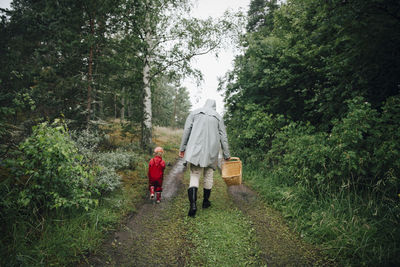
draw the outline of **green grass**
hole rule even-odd
[[[279,177],[271,177],[267,171],[248,165],[244,170],[245,181],[253,188],[260,193],[264,200],[280,211],[288,221],[293,229],[298,232],[303,239],[318,246],[322,251],[338,262],[342,266],[394,266],[400,264],[400,260],[396,255],[400,255],[400,232],[394,211],[381,204],[381,200],[372,198],[371,194],[360,195],[345,191],[334,193],[327,195],[316,197],[304,188],[297,186],[290,187],[280,183]]]
[[[80,261],[83,256],[89,252],[94,251],[100,246],[107,232],[115,229],[124,215],[134,210],[134,204],[141,199],[142,192],[131,190],[129,193],[120,189],[102,199],[98,207],[82,212],[77,211],[69,213],[63,212],[48,214],[43,217],[43,221],[30,224],[26,221],[18,221],[15,223],[13,237],[14,243],[8,247],[10,254],[2,257],[2,265],[7,266],[65,266]],[[38,226],[33,230],[31,226]]]
[[[185,217],[184,222],[187,233],[187,239],[193,248],[189,250],[189,266],[262,266],[261,262],[258,256],[259,250],[255,238],[255,230],[252,226],[250,221],[237,209],[228,195],[225,184],[219,174],[215,171],[214,180],[214,185],[211,197],[212,207],[204,210],[201,208],[202,198],[202,187],[200,187],[200,192],[197,203],[199,207],[195,218],[191,218],[186,216],[188,206],[186,198]],[[188,183],[188,171],[185,177],[186,182]]]
[[[8,227],[2,226],[2,230],[7,229],[7,234],[0,237],[0,266],[70,266],[82,260],[87,254],[94,253],[100,248],[107,234],[118,227],[120,221],[127,215],[135,211],[135,207],[142,202],[147,193],[147,164],[150,156],[141,154],[142,160],[134,170],[119,171],[123,181],[123,187],[102,197],[97,207],[92,208],[88,211],[74,211],[50,212],[39,218],[30,218],[16,213],[6,219]],[[164,144],[167,144],[166,154],[164,158],[167,162],[173,163],[178,152],[177,136],[180,132],[175,130],[170,132],[172,141],[167,138],[163,139]],[[115,146],[124,145],[129,141],[122,140],[118,131],[114,130]],[[118,125],[114,127],[119,129]]]

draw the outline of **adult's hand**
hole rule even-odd
[[[182,158],[184,157],[185,151],[180,151],[179,153],[179,157]]]
[[[231,160],[230,159],[230,157],[224,159],[227,161]]]

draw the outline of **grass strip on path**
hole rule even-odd
[[[188,266],[263,266],[259,256],[260,251],[256,241],[255,230],[252,226],[251,221],[244,216],[241,211],[237,209],[227,193],[227,188],[218,172],[214,172],[214,184],[210,199],[212,206],[206,210],[201,208],[203,193],[202,187],[200,185],[197,204],[198,210],[195,218],[191,218],[187,216],[187,211],[189,206],[187,198],[184,198],[184,223],[187,233],[187,241],[191,244],[192,248],[188,251]],[[185,176],[185,182],[187,185],[189,178],[188,171]]]

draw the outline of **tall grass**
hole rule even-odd
[[[131,143],[122,136],[119,140],[118,135],[111,134],[115,137],[106,141],[108,145],[99,144],[98,148],[107,149],[107,153],[89,148],[81,152],[88,155],[88,159],[84,162],[95,168],[97,164],[101,164],[112,170],[118,170],[118,175],[114,172],[114,176],[119,176],[123,186],[118,188],[113,187],[111,191],[103,192],[98,201],[98,205],[90,207],[87,211],[82,209],[71,209],[36,211],[22,211],[10,209],[8,213],[0,212],[1,231],[0,238],[0,266],[71,266],[82,260],[87,254],[97,250],[110,230],[115,230],[124,216],[134,211],[136,206],[142,202],[147,192],[147,181],[146,176],[148,155],[144,155],[138,150],[136,145]],[[114,153],[106,148],[118,148],[122,146],[123,150]],[[119,126],[113,125],[109,128],[119,132]],[[81,140],[80,148],[84,148],[85,140]],[[86,139],[93,141],[93,137],[87,134]],[[133,157],[133,160],[119,160],[127,157]],[[7,192],[6,187],[2,184],[2,191]],[[78,133],[81,138],[86,137]],[[105,141],[102,137],[98,139]],[[94,164],[91,159],[95,159]]]
[[[269,202],[281,211],[304,238],[313,242],[344,265],[400,265],[400,259],[396,255],[400,254],[400,232],[399,228],[400,214],[399,190],[400,186],[399,159],[400,144],[399,131],[400,97],[396,96],[387,100],[381,110],[376,110],[360,96],[346,102],[349,111],[340,118],[331,121],[331,128],[327,130],[319,129],[307,122],[284,120],[279,116],[270,116],[265,108],[254,105],[246,109],[245,120],[240,117],[234,117],[228,128],[233,132],[230,137],[230,143],[234,152],[240,156],[247,166],[243,177]]]
[[[295,230],[306,240],[317,245],[323,251],[338,261],[343,266],[394,266],[400,264],[398,256],[400,252],[399,242],[400,238],[400,231],[395,213],[400,211],[387,206],[384,201],[381,201],[369,193],[360,194],[347,190],[342,190],[336,193],[321,195],[310,194],[309,190],[302,186],[289,186],[282,184],[279,177],[274,177],[271,173],[259,166],[246,166],[243,171],[246,182],[259,192],[262,197],[273,206],[282,212],[285,217]]]
[[[147,188],[146,184],[137,181],[135,187],[119,189],[102,198],[98,206],[86,212],[81,211],[52,213],[44,214],[41,221],[34,221],[20,217],[16,217],[12,227],[13,231],[6,241],[2,236],[2,241],[7,242],[2,245],[1,266],[49,266],[54,265],[67,266],[80,261],[88,253],[95,251],[101,244],[107,232],[114,229],[118,226],[118,222],[128,213],[134,211],[136,203],[141,202]]]

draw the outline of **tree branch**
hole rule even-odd
[[[171,61],[167,62],[164,66],[160,68],[154,73],[149,77],[150,81],[157,76],[166,70],[171,66],[173,66],[177,64],[186,60],[189,61],[193,58],[197,56],[199,56],[207,54],[215,49],[220,45],[221,41],[218,42],[208,49],[204,51],[201,51],[187,55],[176,60]]]

